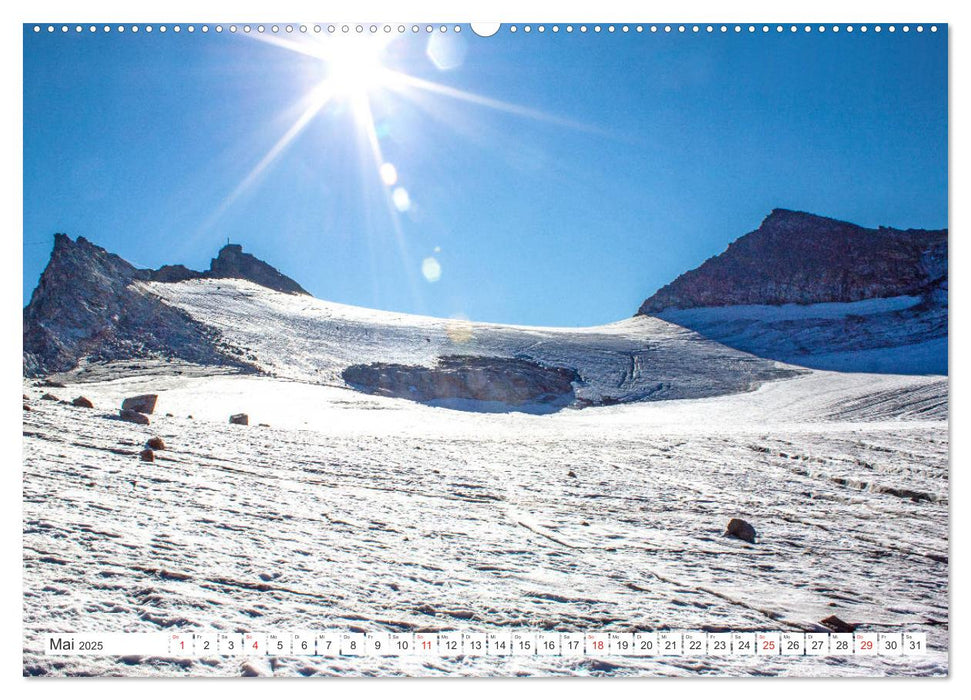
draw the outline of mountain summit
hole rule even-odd
[[[947,279],[947,230],[899,229],[887,228],[869,229],[846,222],[798,211],[775,209],[762,222],[759,228],[737,239],[723,252],[664,286],[642,304],[637,314],[653,314],[664,310],[756,304],[770,305],[860,301],[866,299],[923,294]]]
[[[223,278],[244,279],[274,290],[288,293],[301,294],[309,294],[300,285],[268,264],[252,255],[242,251],[242,246],[237,244],[227,244],[219,252],[216,258],[211,261],[210,269],[205,276],[212,278]]]

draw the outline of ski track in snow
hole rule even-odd
[[[24,412],[24,674],[32,675],[239,676],[244,665],[262,675],[788,675],[813,676],[936,675],[948,673],[948,447],[946,378],[814,372],[733,395],[561,411],[553,415],[465,413],[284,379],[226,374],[165,362],[144,364],[142,376],[113,376],[111,367],[99,368],[99,381],[51,389],[23,383],[32,411]],[[211,659],[46,657],[41,652],[44,633],[90,631],[479,631],[522,628],[562,631],[632,631],[640,629],[820,630],[818,621],[832,614],[863,625],[861,631],[926,631],[931,649],[926,657],[733,658],[687,657],[572,659],[549,657]],[[145,391],[160,393],[151,427],[114,420],[121,397]],[[734,515],[753,522],[761,539],[755,546],[721,536]],[[168,444],[152,464],[140,462],[137,453],[153,434]],[[67,401],[83,393],[96,407],[84,409],[38,398],[48,390]],[[228,425],[230,413],[248,412],[251,426]]]

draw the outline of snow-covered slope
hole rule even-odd
[[[946,383],[943,379],[815,372],[743,393],[699,399],[635,403],[545,415],[464,413],[337,388],[251,375],[190,376],[191,367],[162,362],[100,381],[53,388],[24,384],[31,410],[24,413],[24,670],[25,674],[220,675],[547,675],[934,675],[948,672],[948,492]],[[926,657],[679,657],[587,659],[466,657],[457,659],[368,658],[184,659],[146,657],[57,659],[40,653],[42,634],[54,631],[447,631],[629,631],[646,629],[823,630],[818,621],[834,614],[869,631],[925,631],[932,650]],[[150,427],[113,419],[122,397],[147,391],[160,393]],[[747,518],[760,533],[756,546],[721,536],[729,517]],[[167,443],[152,464],[138,461],[137,453],[153,434]],[[95,404],[91,410],[39,399],[46,391],[67,399],[83,393]],[[241,411],[250,414],[250,426],[229,425],[227,417]]]
[[[914,296],[900,296],[843,303],[834,302],[804,305],[744,305],[664,310],[656,316],[696,331],[706,337],[758,356],[807,367],[840,371],[946,375],[948,371],[947,305],[928,303],[925,298]]]
[[[573,369],[582,377],[575,390],[579,402],[603,403],[703,397],[751,390],[764,382],[798,375],[798,371],[733,350],[663,320],[640,317],[600,327],[577,329],[519,327],[405,315],[340,305],[309,297],[280,293],[243,280],[192,280],[175,284],[139,282],[165,302],[215,330],[249,362],[271,376],[313,383],[346,386],[342,373],[349,365],[378,362],[431,366],[442,356],[525,358],[549,366]]]
[[[826,324],[911,312],[913,297],[798,307],[694,309],[672,322],[646,315],[597,328],[530,328],[411,316],[343,306],[237,279],[144,274],[94,246],[62,243],[64,258],[26,314],[37,367],[78,365],[67,372],[24,382],[24,673],[30,675],[709,675],[941,675],[948,671],[948,387],[946,377],[807,371],[727,347],[676,324],[794,324],[839,346],[840,333]],[[866,631],[924,631],[931,645],[927,657],[680,657],[407,659],[394,657],[241,659],[47,657],[40,652],[43,633],[59,631],[495,631],[499,630],[630,631],[645,629],[820,630],[820,620],[834,614]],[[519,403],[502,413],[471,400],[464,411],[350,388],[346,379],[351,366],[412,377],[415,367],[449,373],[461,357],[528,390],[552,367],[575,371],[573,410],[546,411]],[[144,392],[159,395],[148,427],[117,420],[122,399]],[[721,535],[730,517],[745,517],[760,533],[754,546]],[[87,277],[82,301],[72,310],[69,266]],[[150,464],[137,456],[152,435],[167,443]],[[768,354],[800,334],[791,328],[758,348]],[[132,323],[112,326],[106,307]],[[249,426],[227,422],[236,413],[248,413]],[[83,394],[94,408],[69,404]]]

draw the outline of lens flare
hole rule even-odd
[[[433,283],[438,281],[441,277],[441,266],[435,257],[428,257],[423,260],[421,267],[422,274],[428,282]]]
[[[392,200],[396,209],[400,212],[407,212],[411,207],[411,200],[408,191],[403,187],[396,187],[392,194]]]
[[[450,319],[446,322],[445,331],[447,336],[452,343],[458,345],[462,345],[471,341],[473,337],[473,328],[471,322],[463,315],[457,315]]]
[[[385,185],[390,187],[396,185],[398,178],[397,170],[393,164],[385,161],[380,168],[380,176]]]

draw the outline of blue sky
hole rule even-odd
[[[82,235],[144,268],[175,262],[203,270],[228,237],[288,274],[319,298],[382,309],[513,323],[572,326],[602,323],[630,316],[649,294],[754,228],[775,207],[800,209],[865,225],[939,228],[947,225],[947,29],[932,33],[627,33],[508,33],[481,39],[465,29],[430,48],[430,35],[406,33],[377,50],[378,40],[350,43],[324,36],[285,36],[303,52],[231,33],[36,33],[24,27],[24,298],[26,303],[49,254],[54,232]]]

